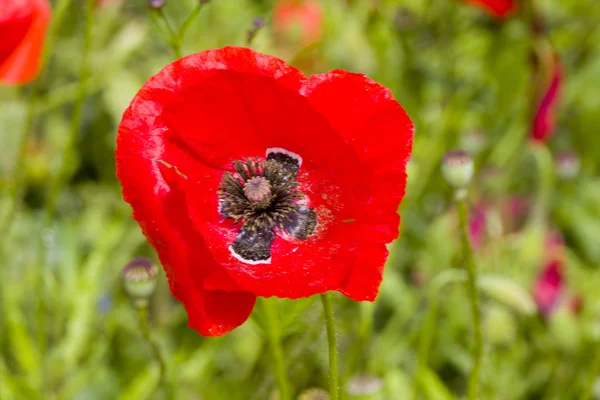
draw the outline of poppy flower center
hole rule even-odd
[[[246,183],[243,189],[245,195],[248,200],[252,202],[260,202],[265,200],[270,197],[271,191],[271,186],[269,181],[265,178],[256,176],[251,178]]]
[[[316,212],[307,206],[308,198],[298,188],[297,176],[303,159],[296,154],[280,148],[269,148],[265,159],[257,158],[250,158],[244,161],[236,160],[232,161],[234,172],[225,172],[219,187],[219,211],[224,219],[233,219],[235,223],[242,222],[235,240],[230,248],[232,255],[241,261],[250,264],[262,264],[271,262],[271,247],[275,239],[275,234],[287,233],[295,239],[304,240],[314,233],[317,223]]]

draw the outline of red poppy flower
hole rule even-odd
[[[281,0],[276,3],[273,13],[273,24],[274,30],[277,35],[296,38],[304,45],[308,45],[315,42],[320,38],[323,24],[323,10],[321,5],[318,1],[304,0]]]
[[[483,246],[486,234],[487,226],[486,205],[482,202],[473,207],[469,219],[469,232],[471,243],[474,249],[477,250],[481,249]]]
[[[398,236],[399,217],[396,210],[404,194],[406,179],[405,166],[411,152],[413,124],[389,90],[364,76],[339,70],[308,77],[279,59],[243,48],[228,47],[190,55],[167,66],[142,87],[124,114],[118,133],[117,174],[123,187],[124,198],[132,205],[134,217],[158,253],[167,273],[172,292],[187,308],[190,325],[204,335],[222,335],[247,320],[257,296],[299,298],[336,289],[356,300],[375,300],[382,277],[382,269],[388,253],[385,245]]]
[[[517,5],[515,0],[465,0],[470,3],[482,8],[491,14],[497,17],[504,17],[512,13],[517,9]]]
[[[559,303],[563,293],[564,289],[562,266],[561,262],[557,260],[552,260],[545,266],[535,283],[533,293],[535,302],[543,316],[549,316]]]
[[[24,84],[35,78],[39,72],[42,55],[42,48],[47,26],[49,22],[51,9],[47,0],[0,0],[0,48],[0,82],[7,84]]]
[[[535,141],[542,142],[547,141],[555,130],[555,111],[559,99],[562,82],[562,72],[557,57],[554,57],[552,68],[549,81],[544,91],[536,112],[533,123],[532,133],[532,137]]]

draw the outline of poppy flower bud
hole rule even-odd
[[[141,300],[146,300],[151,296],[155,289],[156,285],[156,277],[159,270],[156,264],[152,263],[148,258],[139,257],[134,259],[124,266],[121,272],[124,280],[124,286],[127,293],[133,298]]]
[[[579,158],[575,152],[571,151],[565,151],[558,154],[555,159],[555,164],[557,173],[559,177],[564,180],[570,180],[576,177],[579,173],[581,164]]]
[[[160,9],[166,5],[166,0],[148,0],[148,6],[152,9]]]
[[[262,27],[265,26],[265,22],[263,18],[259,17],[255,18],[254,18],[252,22],[253,27],[257,29]]]
[[[319,388],[309,388],[301,393],[298,398],[298,400],[329,400],[330,396],[328,392],[323,389]]]
[[[474,165],[472,157],[466,151],[460,150],[456,150],[445,153],[442,164],[442,173],[447,182],[456,189],[465,188],[470,182],[474,173]]]
[[[264,19],[263,19],[259,17],[253,19],[251,28],[248,30],[247,35],[247,43],[249,44],[251,43],[258,32],[264,25],[265,27],[265,23]]]
[[[379,377],[371,375],[358,375],[351,378],[346,386],[346,390],[351,396],[351,398],[362,398],[369,399],[378,392],[379,392],[383,385],[382,381]]]

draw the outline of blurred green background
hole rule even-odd
[[[316,39],[307,41],[300,23],[280,29],[273,25],[273,0],[212,0],[191,24],[181,45],[185,54],[226,45],[245,45],[255,17],[263,17],[266,24],[256,32],[251,48],[279,56],[310,74],[338,68],[364,73],[391,89],[416,124],[414,154],[409,166],[409,184],[402,208],[401,238],[392,244],[380,295],[375,303],[357,303],[335,294],[344,399],[457,399],[464,395],[470,366],[471,321],[464,283],[458,230],[451,190],[439,173],[443,153],[456,147],[473,152],[477,174],[468,195],[474,211],[484,214],[476,255],[479,269],[485,339],[481,399],[580,399],[588,392],[600,359],[600,49],[600,1],[537,1],[537,11],[546,28],[544,35],[560,57],[565,82],[556,115],[557,128],[547,147],[530,144],[535,43],[525,12],[500,20],[460,0],[329,0],[319,2],[323,20]],[[165,395],[156,389],[160,370],[141,334],[133,304],[124,291],[119,269],[136,255],[156,258],[124,202],[115,176],[114,151],[117,126],[124,110],[143,83],[175,57],[143,0],[105,1],[86,16],[84,1],[54,1],[53,46],[37,87],[0,88],[0,164],[3,219],[10,212],[11,224],[2,231],[0,290],[0,399],[160,399]],[[178,399],[267,399],[274,398],[275,385],[259,308],[249,322],[221,338],[204,338],[188,328],[184,308],[172,298],[162,271],[150,308],[150,330],[168,361],[168,377]],[[327,387],[327,347],[320,303],[311,299],[295,301],[271,299],[279,313],[289,377],[297,396],[308,387]],[[564,294],[560,304],[544,318],[531,295],[534,283],[547,261],[549,231],[559,231],[563,237]],[[8,189],[14,176],[19,144],[31,109],[31,135],[26,142],[26,159],[21,171],[26,189],[13,214]],[[164,11],[174,26],[180,26],[196,5],[194,0],[170,0]],[[566,150],[574,151],[582,166],[575,176],[567,176],[552,158]],[[82,90],[81,69],[86,27],[91,21],[91,39]],[[81,124],[72,124],[82,93]],[[582,307],[576,311],[567,298],[578,298]],[[56,212],[48,213],[48,201],[56,200]],[[525,203],[522,213],[509,205]],[[380,383],[365,389],[366,380]]]

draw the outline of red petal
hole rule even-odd
[[[138,221],[149,241],[156,249],[169,278],[171,289],[175,297],[184,304],[188,313],[190,326],[204,335],[221,335],[237,327],[247,319],[253,309],[255,295],[238,291],[229,293],[220,290],[210,291],[204,289],[204,279],[218,267],[208,251],[201,236],[191,228],[186,212],[185,196],[181,192],[181,185],[185,185],[185,180],[176,172],[175,168],[168,168],[156,160],[160,146],[160,138],[152,128],[155,112],[160,108],[158,104],[145,100],[143,96],[134,101],[125,114],[119,129],[117,153],[117,174],[123,186],[124,199],[131,204],[134,211],[134,218]],[[238,288],[230,287],[232,291]]]
[[[362,260],[364,256],[373,246],[372,242],[381,243],[388,243],[397,237],[399,220],[397,209],[405,193],[406,179],[406,166],[412,149],[413,125],[406,113],[393,97],[390,90],[362,75],[349,73],[344,71],[333,71],[326,74],[312,76],[305,87],[304,92],[318,111],[327,116],[332,126],[354,149],[363,163],[363,168],[370,170],[371,176],[365,189],[370,195],[367,202],[359,205],[355,214],[356,224],[347,224],[356,230],[354,236],[361,239],[357,246],[357,258]],[[357,277],[348,277],[347,282],[360,281],[362,276],[371,276],[375,272],[380,276],[386,256],[375,257],[369,262],[356,263],[351,272]],[[349,285],[344,293],[358,300],[364,296],[356,285]],[[372,298],[377,292],[378,284],[373,287]],[[379,254],[383,254],[379,245]]]
[[[535,141],[545,142],[550,138],[555,129],[555,112],[559,98],[561,86],[562,86],[562,73],[557,61],[556,61],[551,80],[537,109],[534,120],[532,136]]]
[[[389,253],[385,245],[380,243],[372,243],[363,245],[354,262],[350,273],[342,284],[340,292],[353,299],[359,301],[374,301],[378,293],[381,281],[385,262]]]
[[[50,19],[51,8],[47,0],[32,0],[15,2],[7,0],[0,0],[0,8],[2,12],[0,19],[0,36],[3,40],[0,44],[0,82],[7,84],[21,84],[29,82],[36,77],[39,71],[42,59],[42,49],[47,27]]]
[[[467,0],[468,2],[480,7],[484,9],[491,14],[497,17],[504,17],[512,13],[517,10],[517,5],[515,0]]]
[[[564,289],[562,267],[560,261],[554,260],[547,264],[540,274],[535,284],[533,292],[534,298],[541,313],[546,316],[552,312],[558,304]]]

